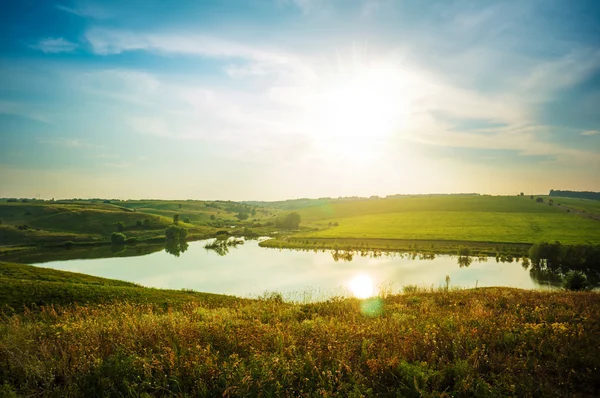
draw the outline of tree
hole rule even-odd
[[[171,225],[165,229],[165,235],[168,241],[169,240],[182,240],[186,237],[188,232],[186,228],[184,226],[176,225]]]
[[[247,213],[241,212],[236,215],[236,217],[240,220],[246,220],[250,217],[249,216]]]
[[[295,212],[292,212],[285,217],[282,222],[281,225],[284,229],[292,230],[293,229],[298,229],[300,224],[301,218],[299,214]]]
[[[519,196],[524,196],[524,192],[520,192]]]
[[[126,240],[126,236],[122,233],[118,232],[113,232],[111,235],[111,242],[114,244],[124,244]]]
[[[123,222],[119,221],[121,222],[117,222],[114,224],[117,230],[117,232],[123,232],[125,230],[125,226],[124,222]]]
[[[173,217],[173,222],[174,224],[178,224],[180,219],[180,215],[179,214],[175,214]]]
[[[564,280],[563,287],[568,290],[576,291],[585,290],[588,288],[588,283],[586,275],[580,271],[569,271],[566,275]]]
[[[543,203],[544,201],[544,199],[540,197],[539,196],[536,200],[537,203]]]

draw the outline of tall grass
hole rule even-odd
[[[0,325],[0,380],[5,384],[0,390],[21,395],[70,396],[127,396],[160,395],[198,396],[498,396],[597,396],[600,392],[600,296],[595,293],[548,293],[496,288],[474,290],[408,293],[403,295],[387,295],[371,300],[337,299],[311,304],[290,304],[275,295],[267,295],[259,300],[230,302],[214,308],[195,301],[167,308],[125,302],[84,306],[46,307],[39,311],[4,316]]]

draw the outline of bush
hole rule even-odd
[[[114,244],[124,244],[126,240],[126,236],[122,233],[118,232],[113,232],[111,235],[111,242]]]
[[[138,241],[139,240],[135,237],[130,237],[126,239],[126,243],[129,244],[136,244]]]
[[[187,235],[187,229],[183,226],[173,224],[175,225],[171,225],[165,229],[165,235],[168,241],[169,240],[184,240]]]
[[[122,222],[117,222],[114,224],[117,231],[117,232],[121,232],[125,230],[125,224]]]
[[[563,285],[565,289],[569,290],[576,291],[586,290],[588,287],[588,283],[586,275],[580,271],[569,271],[566,275]]]

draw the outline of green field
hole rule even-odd
[[[286,303],[276,294],[256,300],[180,291],[141,288],[128,283],[24,265],[0,263],[0,396],[332,396],[367,397],[390,396],[415,397],[454,396],[598,396],[600,392],[600,317],[600,294],[592,292],[544,292],[502,288],[464,290],[440,289],[422,291],[406,289],[404,294],[391,295],[383,290],[378,297],[362,300],[348,298],[308,304]]]
[[[339,238],[421,240],[440,240],[513,243],[534,243],[542,241],[558,241],[568,244],[585,243],[600,244],[600,222],[575,214],[567,213],[564,209],[535,202],[527,197],[457,196],[434,196],[385,199],[338,203],[303,209],[298,211],[307,226],[320,229],[316,231],[306,231],[295,236],[299,238]]]
[[[201,301],[206,304],[219,305],[226,303],[237,303],[245,300],[229,296],[196,292],[146,288],[129,282],[115,280],[21,264],[0,262],[0,308],[5,312],[22,312],[25,307],[37,307],[45,305],[57,305],[66,306],[74,304],[105,304],[119,302],[126,302],[132,304],[148,304],[160,306],[179,305],[191,302]]]
[[[164,234],[164,229],[172,223],[172,219],[133,211],[117,206],[108,204],[78,203],[59,203],[45,202],[23,203],[10,203],[2,202],[0,206],[0,218],[3,222],[0,226],[0,242],[8,244],[36,244],[50,242],[63,242],[68,240],[78,242],[108,241],[111,233],[117,230],[115,224],[119,222],[123,223],[125,227],[123,232],[129,237],[134,236],[142,239],[148,237]],[[146,222],[145,226],[137,225]]]
[[[584,199],[573,198],[557,197],[554,196],[550,197],[549,196],[544,198],[548,200],[552,198],[555,203],[565,207],[577,210],[586,212],[588,214],[596,215],[600,215],[600,201],[596,200]]]

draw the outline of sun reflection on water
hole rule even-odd
[[[363,299],[373,296],[374,290],[374,284],[372,278],[365,274],[359,274],[352,279],[349,284],[349,288],[353,295],[357,298]]]

